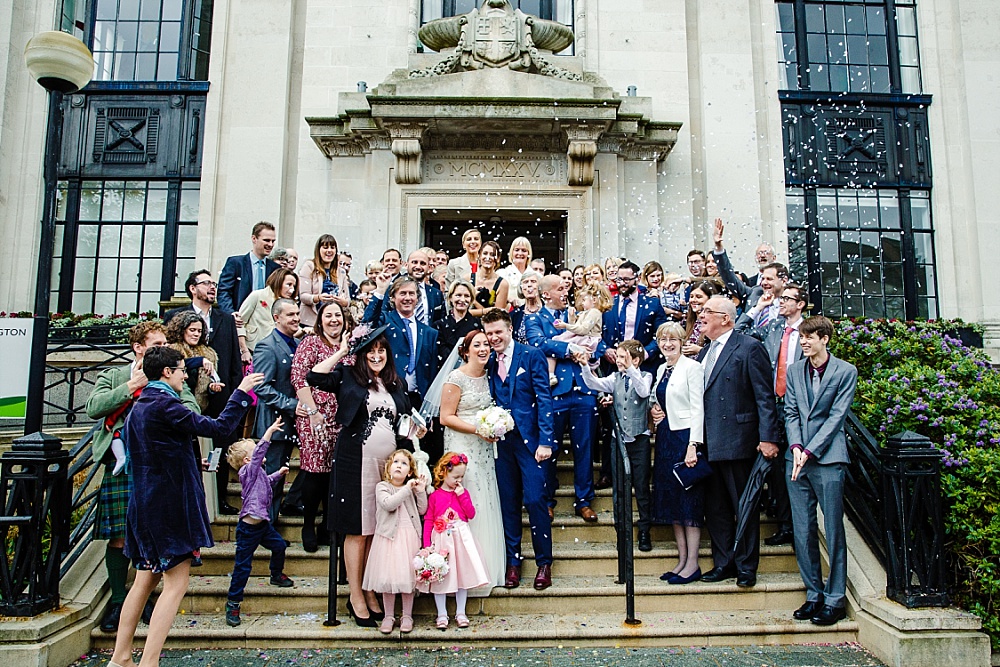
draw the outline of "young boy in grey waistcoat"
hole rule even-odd
[[[639,368],[645,357],[644,348],[639,341],[633,339],[622,342],[617,348],[616,355],[617,371],[606,377],[600,378],[595,376],[586,363],[581,364],[583,381],[589,388],[612,395],[615,414],[623,441],[630,460],[632,472],[632,482],[639,514],[639,531],[638,548],[642,551],[650,551],[652,547],[650,532],[651,522],[650,492],[651,456],[650,432],[648,423],[652,400],[651,391],[653,376]]]

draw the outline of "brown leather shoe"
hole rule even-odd
[[[551,568],[551,564],[549,564],[539,566],[533,585],[536,590],[544,590],[552,585]]]
[[[547,509],[548,514],[550,521],[554,519],[554,508],[550,506]]]
[[[508,566],[506,572],[504,587],[510,589],[519,587],[521,574],[521,566]]]
[[[596,523],[598,520],[598,516],[590,506],[586,506],[576,508],[576,513],[579,517],[583,518],[585,522],[592,523]]]

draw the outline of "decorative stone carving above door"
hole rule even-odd
[[[337,116],[306,118],[312,139],[327,158],[359,157],[388,148],[396,158],[395,183],[414,184],[448,173],[457,178],[460,171],[428,171],[423,165],[426,151],[441,148],[454,152],[484,151],[515,152],[523,146],[544,147],[562,160],[566,168],[556,170],[567,186],[591,186],[595,180],[594,160],[599,153],[614,153],[626,160],[663,161],[675,144],[680,123],[653,121],[651,98],[618,95],[597,73],[582,70],[583,57],[550,56],[562,66],[557,68],[539,54],[541,48],[560,50],[572,43],[572,33],[567,27],[513,10],[507,0],[484,0],[480,8],[465,15],[430,22],[420,31],[430,48],[454,48],[443,60],[439,54],[411,54],[410,67],[394,71],[369,93],[340,93]],[[508,170],[498,170],[498,178],[512,173]]]

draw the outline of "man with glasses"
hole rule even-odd
[[[734,330],[736,308],[732,301],[722,295],[708,299],[699,315],[703,333],[712,343],[701,351],[697,360],[704,366],[705,445],[713,473],[706,481],[705,505],[706,525],[711,536],[714,568],[703,576],[702,581],[717,582],[736,577],[738,587],[747,588],[755,586],[759,555],[759,514],[751,511],[747,528],[738,546],[734,549],[737,511],[758,451],[767,459],[775,459],[778,453],[779,428],[767,352],[759,342]]]
[[[238,386],[243,376],[243,368],[235,319],[216,305],[217,285],[208,269],[194,270],[185,281],[185,288],[192,301],[191,305],[168,311],[164,318],[166,324],[177,313],[187,310],[193,310],[203,319],[207,333],[207,344],[219,355],[216,369],[223,387],[221,392],[209,394],[208,406],[205,411],[206,416],[216,417],[221,413],[234,389]],[[227,503],[226,496],[231,468],[223,456],[216,474],[219,514],[238,514],[238,510]],[[214,447],[226,449],[234,441],[240,429],[224,438],[216,438],[213,442]]]
[[[643,345],[646,357],[641,366],[642,370],[653,373],[662,358],[655,342],[655,333],[659,326],[667,322],[666,314],[659,299],[639,293],[637,289],[638,283],[639,267],[631,261],[626,261],[618,267],[616,281],[618,292],[611,309],[604,314],[602,339],[605,346],[603,353],[605,360],[610,367],[614,367],[617,347],[623,341],[632,339],[637,340]]]
[[[767,351],[771,364],[774,390],[781,437],[778,442],[779,450],[779,460],[783,460],[788,446],[784,426],[784,408],[787,383],[787,369],[795,362],[803,358],[802,348],[799,344],[799,327],[803,320],[803,313],[808,305],[803,286],[790,282],[777,297],[779,315],[764,326],[755,326],[753,316],[745,312],[737,322],[735,329],[760,341]],[[767,546],[775,546],[793,543],[792,519],[785,474],[780,466],[773,466],[768,478],[768,486],[773,504],[774,514],[779,523],[777,532],[763,541]]]

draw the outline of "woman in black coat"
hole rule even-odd
[[[384,326],[372,331],[363,325],[355,329],[350,341],[345,337],[336,353],[315,365],[306,377],[307,384],[337,395],[338,407],[336,420],[342,429],[334,448],[331,468],[328,525],[330,530],[344,536],[344,557],[350,591],[348,609],[358,626],[373,627],[383,618],[375,593],[361,590],[365,566],[375,528],[375,486],[379,483],[386,460],[397,447],[409,447],[409,441],[396,435],[399,416],[410,414],[411,408],[404,384],[397,374]],[[419,429],[415,435],[422,437],[425,430]]]

